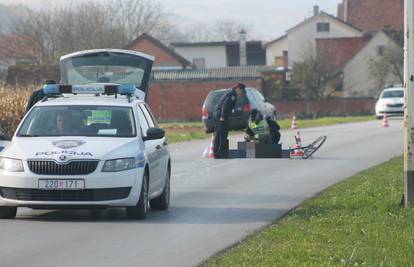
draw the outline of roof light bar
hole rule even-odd
[[[98,84],[96,84],[91,85],[73,85],[72,88],[72,92],[70,93],[77,94],[104,94],[105,92],[105,85]]]
[[[49,84],[45,84],[43,87],[44,94],[47,95],[72,94],[95,94],[93,95],[101,94],[114,95],[118,94],[125,95],[130,95],[130,96],[135,94],[136,88],[134,84],[112,85],[99,84],[79,85],[69,85]]]

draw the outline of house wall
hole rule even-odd
[[[343,72],[344,78],[343,86],[344,90],[344,96],[361,97],[365,96],[370,97],[377,97],[383,88],[376,88],[377,84],[378,84],[371,74],[369,64],[370,59],[378,57],[378,46],[394,46],[398,47],[385,33],[381,32],[374,36],[362,50],[352,59],[348,63],[345,67]],[[393,75],[389,75],[385,80],[385,84],[401,84],[399,78]]]
[[[289,62],[289,66],[292,66],[294,62],[302,61],[306,54],[311,53],[315,53],[315,39],[349,37],[360,37],[364,35],[357,30],[349,27],[334,19],[324,14],[320,14],[316,17],[312,18],[306,23],[296,28],[291,29],[288,33]],[[330,32],[317,32],[317,23],[321,22],[326,22],[330,23]]]
[[[181,63],[175,58],[153,43],[148,40],[144,39],[134,44],[130,47],[128,49],[130,50],[142,52],[151,55],[155,57],[154,67],[183,67]]]
[[[278,41],[267,46],[266,51],[266,65],[269,66],[274,66],[275,64],[275,58],[278,57],[283,57],[283,51],[288,51],[288,38],[286,37]]]
[[[205,68],[210,68],[227,67],[226,56],[226,48],[223,44],[223,46],[205,46],[183,47],[175,47],[175,52],[176,52],[188,60],[192,63],[194,58],[205,58]]]

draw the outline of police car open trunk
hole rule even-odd
[[[134,84],[137,89],[137,96],[143,100],[147,99],[150,78],[154,57],[143,53],[128,50],[108,49],[97,49],[78,52],[67,55],[61,57],[60,61],[61,83],[71,85],[81,85],[101,83],[104,84],[114,84],[127,85]]]

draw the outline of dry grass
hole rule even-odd
[[[24,115],[27,101],[31,94],[34,88],[25,88],[21,87],[11,88],[6,88],[0,87],[0,127],[6,130],[9,135],[12,136],[19,123],[21,119]]]

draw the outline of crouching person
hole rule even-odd
[[[276,121],[271,117],[262,115],[260,111],[253,109],[250,114],[250,117],[248,127],[245,132],[245,140],[250,141],[254,140],[260,143],[273,144],[278,144],[280,140],[281,136],[280,131],[280,127]]]

